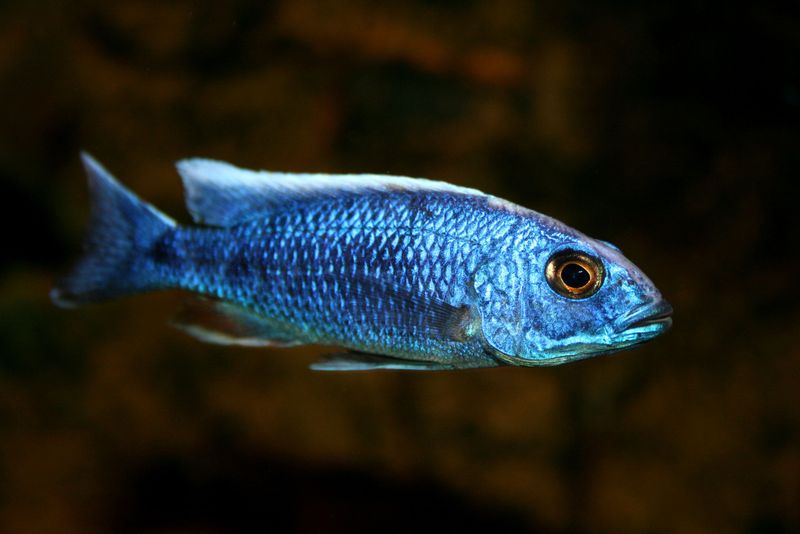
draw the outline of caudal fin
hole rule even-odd
[[[85,303],[99,301],[156,287],[158,283],[144,266],[146,254],[164,232],[175,226],[175,222],[152,206],[142,201],[124,187],[90,155],[84,152],[81,156],[87,175],[91,199],[91,211],[87,233],[84,243],[84,253],[73,270],[51,292],[51,299],[59,306],[70,307]]]

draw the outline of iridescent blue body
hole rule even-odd
[[[456,308],[466,304],[468,283],[488,253],[506,246],[503,237],[514,224],[513,217],[492,219],[492,212],[474,201],[463,202],[451,195],[418,195],[402,192],[289,203],[279,211],[255,214],[252,219],[229,229],[177,229],[164,237],[161,245],[165,258],[154,264],[168,284],[240,304],[275,323],[274,330],[293,340],[339,345],[363,351],[466,366],[487,361],[487,355],[477,339],[454,340],[442,335],[430,322],[437,317],[426,317],[428,303],[445,303]]]
[[[94,198],[86,257],[54,293],[55,302],[69,304],[101,300],[124,294],[164,288],[180,288],[210,299],[190,307],[177,322],[189,332],[208,341],[254,345],[290,345],[308,343],[340,345],[354,352],[316,364],[318,369],[433,369],[554,364],[618,350],[653,337],[669,327],[669,308],[651,282],[613,246],[592,239],[551,218],[479,192],[437,182],[381,176],[294,175],[251,172],[208,160],[188,160],[178,165],[187,189],[187,201],[198,226],[179,226],[123,188],[90,157],[84,156]],[[589,255],[602,263],[603,285],[587,299],[568,298],[554,291],[544,274],[553,255],[565,250]]]

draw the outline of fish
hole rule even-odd
[[[180,224],[128,190],[87,152],[80,155],[88,178],[91,206],[83,253],[74,267],[50,292],[55,305],[72,307],[150,291],[179,289],[191,296],[172,323],[196,338],[211,343],[257,347],[287,347],[313,343],[341,347],[343,352],[326,355],[310,368],[329,371],[398,370],[442,370],[512,366],[556,365],[620,351],[650,340],[670,329],[673,310],[649,278],[612,244],[589,237],[555,219],[478,190],[426,179],[374,174],[304,174],[246,170],[221,161],[197,158],[176,162],[193,224]]]

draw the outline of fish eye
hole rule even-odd
[[[564,250],[556,253],[548,260],[545,273],[548,283],[552,289],[562,296],[573,299],[582,299],[590,296],[597,292],[603,282],[604,276],[604,269],[600,260],[584,253],[572,250]]]

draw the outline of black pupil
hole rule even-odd
[[[563,268],[561,272],[561,278],[565,285],[571,288],[576,289],[582,288],[590,282],[592,276],[582,266],[576,263],[568,263]]]

